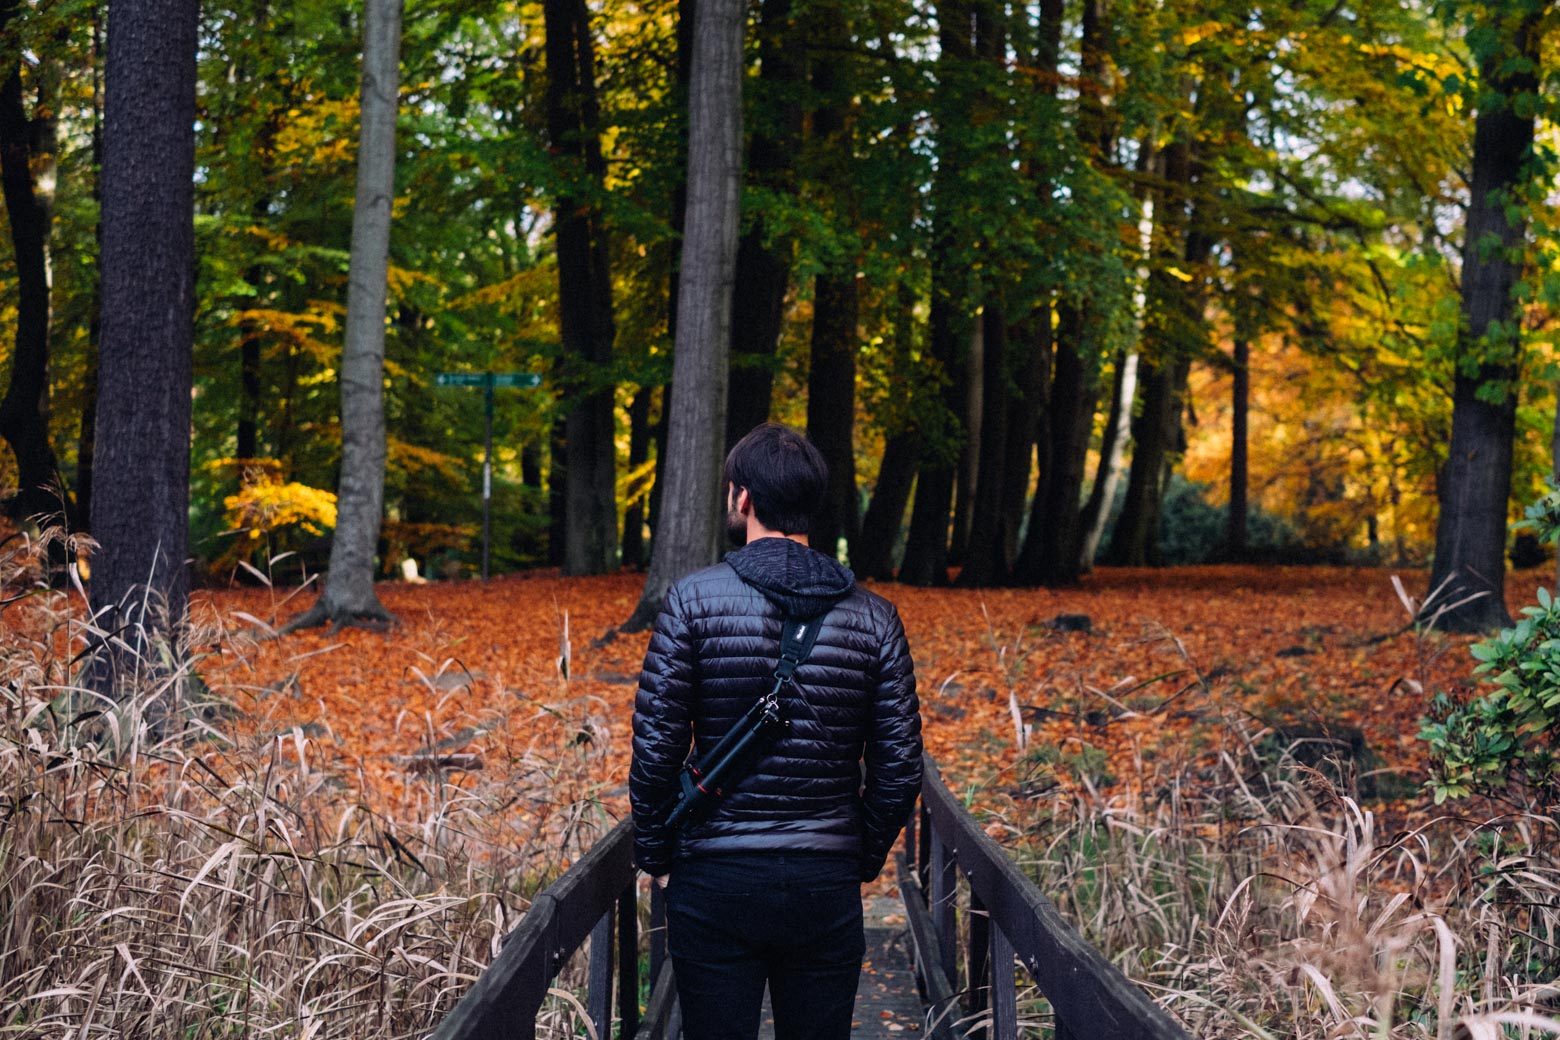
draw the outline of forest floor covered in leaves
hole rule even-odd
[[[197,592],[188,661],[173,673],[155,671],[129,704],[108,704],[70,686],[86,636],[79,595],[34,587],[0,615],[0,781],[9,828],[0,858],[0,993],[22,1035],[49,1035],[93,1021],[164,1021],[168,1037],[207,1028],[215,1006],[246,1036],[261,1022],[363,1037],[423,1035],[492,958],[537,891],[625,814],[632,702],[647,634],[600,638],[630,614],[642,586],[638,574],[572,580],[544,571],[479,582],[379,585],[379,595],[400,622],[386,629],[272,633],[307,605],[313,593],[261,587]],[[917,665],[928,746],[952,785],[1076,925],[1198,1036],[1218,1038],[1377,1036],[1423,1040],[1455,1020],[1486,1031],[1547,1008],[1560,928],[1560,847],[1550,820],[1491,804],[1433,807],[1423,785],[1428,755],[1416,734],[1433,692],[1474,690],[1468,638],[1415,630],[1408,619],[1425,574],[1368,569],[1211,567],[1100,571],[1070,591],[879,588],[902,612]],[[1507,590],[1516,613],[1551,573],[1516,573]],[[165,966],[155,993],[120,970],[116,959]],[[573,1035],[574,1014],[561,1005],[547,1011],[549,1035]],[[1050,1014],[1032,991],[1020,1003],[1038,1029]],[[584,985],[575,963],[559,985]],[[887,874],[868,894],[893,894]]]
[[[1432,691],[1472,687],[1468,639],[1414,631],[1392,576],[1413,593],[1424,588],[1424,574],[1370,569],[1226,566],[1161,570],[1103,569],[1070,590],[963,590],[876,586],[901,610],[915,657],[928,746],[953,782],[1029,797],[1084,785],[1102,796],[1151,793],[1156,784],[1198,776],[1198,762],[1213,766],[1233,731],[1249,737],[1345,752],[1363,802],[1401,813],[1423,806],[1424,746],[1415,736]],[[222,637],[208,644],[201,672],[254,726],[282,735],[295,759],[300,738],[312,768],[387,810],[475,772],[494,782],[512,770],[515,797],[544,818],[566,800],[588,799],[615,814],[622,808],[630,746],[630,714],[646,634],[599,638],[630,614],[642,585],[638,574],[580,579],[544,572],[477,582],[380,585],[381,598],[401,623],[387,631],[306,631],[275,640],[254,640],[255,622],[278,626],[307,602],[282,590],[255,588],[198,594],[194,613]],[[1507,584],[1513,613],[1529,601],[1548,572],[1526,572]],[[565,748],[580,761],[566,792],[535,789],[560,782],[556,769]],[[1026,728],[1027,749],[1019,750],[1019,720]]]

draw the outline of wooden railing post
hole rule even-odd
[[[991,1034],[992,1040],[1015,1040],[1017,1033],[1017,1019],[1014,950],[999,923],[992,922],[990,929],[990,955],[992,1030]]]
[[[953,855],[942,834],[935,834],[932,843],[931,870],[930,915],[935,933],[940,963],[946,978],[956,986],[957,972],[957,925],[955,909],[957,866]]]
[[[638,884],[636,876],[618,898],[618,997],[621,1038],[631,1038],[637,1030],[639,1018],[639,971]]]
[[[990,1006],[990,985],[988,976],[991,927],[990,917],[978,894],[971,890],[967,918],[968,939],[966,946],[966,1009],[969,1014],[977,1014]]]
[[[600,919],[591,931],[586,1006],[589,1017],[599,1039],[611,1040],[610,1022],[614,956],[614,904]]]

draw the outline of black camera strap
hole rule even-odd
[[[706,755],[688,761],[679,776],[680,791],[665,822],[673,828],[684,827],[703,819],[724,796],[726,785],[743,777],[753,757],[778,732],[789,725],[780,709],[779,696],[785,686],[791,685],[816,719],[818,714],[794,682],[794,673],[810,654],[821,626],[821,616],[803,620],[787,618],[782,629],[780,659],[774,672],[775,684]]]

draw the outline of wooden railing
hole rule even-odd
[[[537,896],[518,927],[505,940],[500,953],[434,1033],[433,1040],[533,1040],[537,1016],[554,980],[572,955],[590,938],[586,1010],[598,1040],[611,1040],[611,1012],[615,988],[622,1037],[651,1040],[677,1036],[680,1031],[669,959],[665,956],[664,907],[659,889],[651,884],[650,977],[655,982],[642,1017],[639,1006],[639,908],[637,875],[632,863],[633,833],[631,821],[625,819],[595,845],[557,881]]]
[[[1053,1009],[1057,1040],[1188,1040],[1184,1032],[1078,933],[952,796],[928,755],[919,815],[910,822],[899,861],[899,880],[933,1040],[956,1040],[960,1018],[990,1013],[989,1040],[1014,1040],[1018,1032],[1014,957],[1029,971]],[[633,827],[626,819],[595,844],[572,868],[537,897],[494,961],[432,1035],[434,1040],[534,1040],[538,1013],[556,977],[572,955],[590,938],[586,1009],[598,1040],[610,1040],[615,992],[621,1039],[662,1040],[681,1033],[671,963],[665,952],[664,905],[660,889],[650,884],[649,976],[654,982],[642,1015],[639,1006],[639,888],[632,863]],[[958,873],[968,878],[969,897],[962,965],[957,925]]]
[[[933,759],[926,757],[920,812],[907,828],[898,873],[933,1040],[951,1040],[960,1032],[954,1026],[962,1017],[990,1014],[990,1040],[1012,1040],[1017,1034],[1015,956],[1032,977],[1053,1010],[1056,1040],[1187,1040],[1187,1034],[1068,923],[1035,884],[1020,872],[1004,850],[989,838],[943,783]],[[958,872],[967,876],[969,893],[962,966],[956,916]]]

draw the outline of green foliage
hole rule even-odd
[[[1461,702],[1442,691],[1433,698],[1430,717],[1423,724],[1418,736],[1429,743],[1434,763],[1431,785],[1437,805],[1449,798],[1499,791],[1514,783],[1528,789],[1544,806],[1554,805],[1560,773],[1551,736],[1560,725],[1560,605],[1547,589],[1539,588],[1536,605],[1524,608],[1518,624],[1472,646],[1470,652],[1478,664],[1473,671],[1483,677],[1484,692]]]

